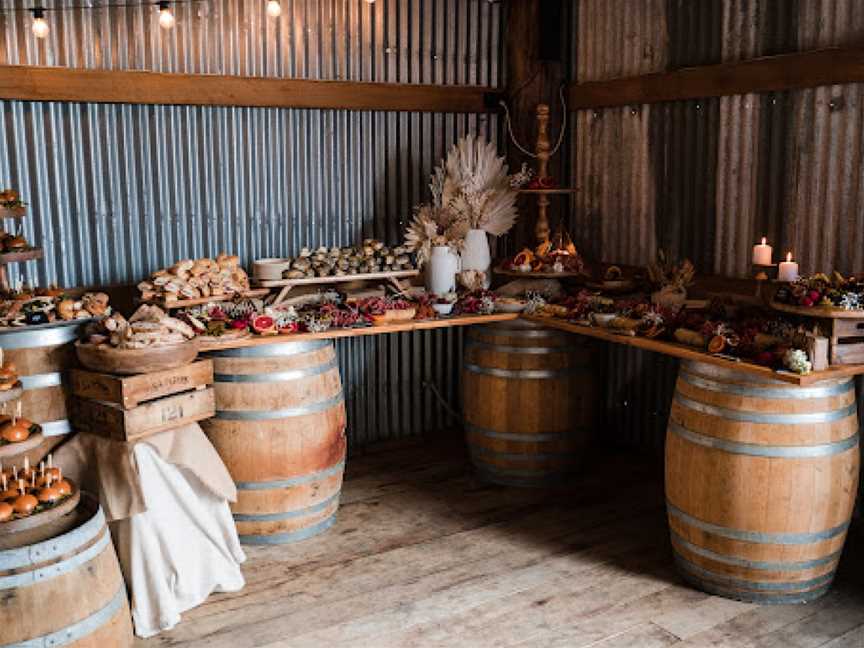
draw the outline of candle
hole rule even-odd
[[[772,254],[773,250],[771,246],[767,244],[767,240],[764,236],[761,240],[761,244],[755,245],[753,248],[752,261],[753,265],[764,266],[770,266],[772,262]]]
[[[788,282],[795,282],[798,278],[798,264],[792,261],[792,252],[787,253],[786,261],[780,263],[779,268],[778,277],[779,281]]]

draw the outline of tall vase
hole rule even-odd
[[[459,270],[459,257],[449,246],[437,246],[432,248],[432,253],[426,268],[426,288],[430,293],[441,295],[455,291],[456,283],[456,275]]]
[[[491,270],[491,258],[489,244],[486,232],[480,229],[472,229],[467,232],[465,237],[461,256],[462,262],[462,270],[473,270],[485,273],[484,288],[488,288],[491,283],[490,268]]]

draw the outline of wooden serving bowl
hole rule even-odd
[[[122,375],[130,375],[148,373],[173,369],[191,363],[198,355],[198,343],[196,339],[180,344],[150,347],[143,349],[119,349],[106,345],[95,345],[76,341],[76,352],[78,359],[85,368],[98,372]]]
[[[55,506],[51,508],[24,518],[16,519],[5,522],[0,522],[0,549],[8,549],[20,547],[52,537],[63,532],[68,525],[69,515],[75,511],[81,499],[81,491],[75,483],[67,479],[72,488],[71,495]]]

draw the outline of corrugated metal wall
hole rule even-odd
[[[658,246],[692,259],[702,272],[745,277],[749,272],[751,248],[759,237],[767,234],[778,254],[793,249],[803,272],[836,269],[845,272],[864,270],[864,193],[862,85],[853,84],[790,92],[747,95],[574,112],[570,154],[574,185],[581,190],[572,204],[571,227],[584,250],[603,260],[642,264],[650,260]],[[857,0],[713,0],[705,3],[686,0],[579,0],[571,22],[572,45],[570,71],[572,81],[600,80],[824,47],[860,44],[864,31],[864,4]],[[610,354],[608,411],[614,438],[630,445],[660,447],[677,364],[633,350],[615,350]]]
[[[428,174],[450,145],[465,132],[478,132],[498,141],[499,124],[496,116],[181,106],[139,106],[0,101],[0,185],[17,187],[31,206],[24,233],[45,248],[45,260],[19,269],[27,281],[71,286],[134,282],[152,271],[183,258],[233,251],[247,264],[259,257],[292,254],[304,245],[343,245],[372,235],[396,243],[413,204],[427,199]],[[112,7],[113,2],[93,2],[97,10],[68,9],[48,12],[51,34],[43,43],[31,35],[29,13],[0,13],[0,63],[114,69],[418,83],[498,85],[501,80],[501,8],[484,0],[381,0],[371,5],[363,0],[284,0],[280,19],[267,19],[264,0],[206,0],[175,6],[176,28],[166,32],[157,26],[154,6]],[[458,401],[462,335],[457,332],[426,332],[414,335],[378,336],[337,342],[348,402],[351,442],[355,445],[437,429],[453,423],[421,383],[431,381],[453,402]],[[30,6],[20,1],[0,0],[1,8]],[[46,3],[49,8],[82,4],[77,1]]]

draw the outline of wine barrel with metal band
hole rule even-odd
[[[14,330],[0,333],[0,346],[3,350],[5,361],[14,363],[24,390],[21,400],[23,415],[41,425],[45,436],[56,436],[72,432],[71,425],[67,418],[67,392],[64,386],[64,373],[75,365],[74,343],[82,326],[74,323],[47,327],[39,326]]]
[[[851,379],[833,380],[800,386],[688,361],[681,366],[668,427],[666,445],[666,491],[668,516],[676,562],[685,579],[707,592],[735,599],[763,603],[797,603],[815,600],[829,589],[843,548],[857,490],[859,463],[859,434],[854,385]]]
[[[346,417],[340,376],[333,345],[328,341],[278,341],[272,343],[211,353],[215,374],[216,417],[201,423],[233,478],[238,489],[238,501],[232,508],[241,541],[248,544],[277,544],[301,541],[325,530],[335,522],[344,469],[346,445],[345,434]]]
[[[522,319],[496,324],[472,327],[467,336],[463,379],[465,423],[468,446],[475,466],[480,476],[491,482],[519,486],[544,486],[562,481],[582,457],[603,402],[602,381],[604,362],[599,347],[594,341],[545,328]]]
[[[0,646],[77,646],[82,648],[94,646],[131,646],[133,642],[131,621],[124,582],[103,513],[94,499],[83,496],[76,512],[82,519],[74,528],[52,539],[18,548],[0,551],[0,634]]]

